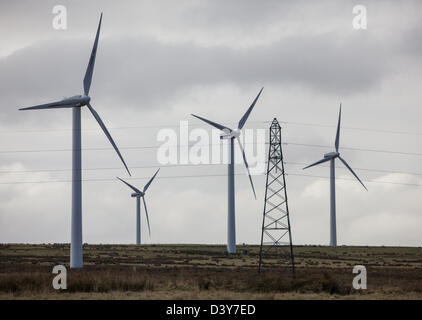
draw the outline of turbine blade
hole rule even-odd
[[[324,158],[314,163],[303,168],[304,169],[306,169],[313,166],[329,161],[335,157],[330,157],[328,158]]]
[[[336,152],[338,152],[339,146],[340,134],[340,130],[341,114],[341,104],[340,102],[340,107],[339,114],[337,130],[336,135],[335,144]]]
[[[344,165],[348,168],[355,177],[362,185],[367,191],[368,191],[368,190],[361,180],[359,178],[357,175],[348,164],[344,159],[339,156],[339,158]]]
[[[155,177],[158,173],[160,169],[160,167],[156,172],[144,187],[143,192],[145,193],[154,179]]]
[[[92,50],[87,68],[83,82],[85,96],[89,94],[94,67],[95,62],[98,43],[101,25],[102,19],[102,12],[101,14],[97,31],[94,43]]]
[[[145,210],[147,222],[149,232],[149,236],[151,237],[151,233],[150,228],[149,218],[146,204],[144,195],[142,198]]]
[[[76,106],[77,105],[73,103],[69,103],[69,101],[65,101],[61,100],[63,101],[58,101],[50,103],[44,104],[28,107],[21,108],[19,109],[20,111],[27,110],[35,110],[46,109],[65,108],[71,108]]]
[[[116,178],[118,179],[128,186],[129,187],[134,191],[137,193],[141,193],[139,194],[143,193],[138,189],[132,185],[122,179],[118,177]]]
[[[246,122],[249,116],[257,101],[260,96],[262,91],[263,91],[263,89],[262,87],[257,96],[242,118],[241,119],[238,124],[238,129],[242,129]]]
[[[250,182],[255,199],[256,199],[256,195],[252,179],[251,177],[249,168],[248,163],[246,159],[245,152],[242,145],[240,140],[238,136],[237,139],[239,146],[242,152],[243,158],[248,174]]]
[[[98,114],[89,103],[87,105],[89,109],[107,137],[123,163],[129,175],[130,176],[131,176],[130,172],[121,154],[114,141],[103,122]]]
[[[219,124],[209,120],[193,114],[190,114],[193,116],[213,126],[221,130],[227,129],[228,130],[231,132],[232,131],[231,129]]]

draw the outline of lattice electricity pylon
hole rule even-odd
[[[275,117],[270,127],[269,138],[269,150],[267,167],[266,184],[265,198],[259,259],[259,272],[260,274],[264,252],[267,259],[289,257],[293,275],[295,274],[293,247],[292,242],[289,213],[286,186],[283,156],[281,144],[281,127]],[[270,256],[270,251],[274,251]]]

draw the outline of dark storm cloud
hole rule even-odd
[[[332,35],[322,35],[310,37],[301,36],[280,41],[271,45],[240,49],[221,47],[204,48],[186,44],[166,45],[141,40],[123,43],[116,41],[110,44],[109,50],[117,52],[109,69],[103,69],[104,74],[115,75],[124,88],[146,88],[148,93],[162,94],[186,85],[225,83],[282,83],[303,85],[317,90],[339,94],[351,94],[355,92],[369,90],[381,80],[390,70],[392,64],[386,64],[387,56],[380,54],[384,52],[383,44],[372,42],[370,38],[364,37],[351,38],[347,42]],[[119,61],[118,53],[122,52],[119,47],[126,53]]]
[[[377,86],[394,68],[394,57],[387,56],[383,44],[366,35],[358,35],[343,39],[333,34],[314,36],[299,36],[281,40],[271,45],[260,46],[251,48],[230,48],[221,46],[206,48],[191,44],[165,44],[143,38],[104,38],[100,43],[93,83],[93,95],[97,94],[105,99],[123,102],[129,106],[145,108],[181,92],[194,85],[210,85],[228,83],[244,85],[260,83],[264,85],[271,83],[302,86],[330,94],[345,95],[368,91]],[[0,91],[3,100],[1,108],[2,119],[16,114],[16,108],[24,105],[41,103],[71,95],[81,93],[83,76],[91,46],[90,42],[82,40],[55,40],[40,43],[18,51],[0,60],[0,76],[2,80]]]

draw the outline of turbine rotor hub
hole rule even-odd
[[[236,138],[240,136],[241,132],[241,131],[240,129],[236,129],[231,132],[233,138],[234,137]]]
[[[230,139],[239,137],[241,133],[241,130],[239,129],[231,130],[223,129],[222,132],[224,132],[220,135],[220,139]]]
[[[91,98],[89,97],[91,96],[83,95],[81,97],[81,105],[87,105],[90,101]]]

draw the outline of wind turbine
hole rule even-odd
[[[142,191],[138,189],[132,185],[122,179],[118,177],[117,178],[125,184],[135,192],[131,194],[131,197],[135,197],[136,199],[136,244],[141,244],[141,226],[140,203],[140,198],[142,198],[145,210],[148,227],[149,235],[151,235],[150,228],[148,213],[146,204],[145,199],[145,194],[150,185],[158,173],[160,169],[159,168],[156,172],[144,187]]]
[[[335,190],[335,159],[339,159],[363,186],[367,191],[367,188],[348,164],[340,155],[339,150],[340,131],[341,113],[341,103],[340,106],[338,122],[335,143],[335,152],[331,152],[324,155],[324,158],[302,169],[304,169],[326,162],[330,161],[330,246],[337,246],[336,223],[336,213]]]
[[[77,95],[55,102],[18,109],[22,110],[55,109],[64,108],[72,108],[73,114],[72,145],[73,143],[72,154],[72,207],[71,230],[71,247],[70,268],[83,268],[82,238],[82,213],[81,156],[81,107],[87,106],[90,111],[107,137],[123,163],[129,175],[129,170],[120,152],[103,122],[98,114],[91,105],[89,93],[94,67],[99,37],[102,18],[102,12],[101,14],[98,27],[94,43],[86,71],[83,81],[84,95]]]
[[[221,139],[230,139],[229,148],[229,155],[230,155],[228,167],[228,214],[227,237],[227,252],[231,254],[236,253],[235,215],[235,196],[234,173],[234,140],[236,139],[242,152],[244,163],[246,167],[254,196],[256,200],[256,195],[245,154],[243,147],[239,138],[241,131],[245,124],[263,89],[262,88],[253,102],[239,122],[237,128],[233,130],[227,127],[209,120],[193,114],[191,115],[205,122],[222,131]]]

